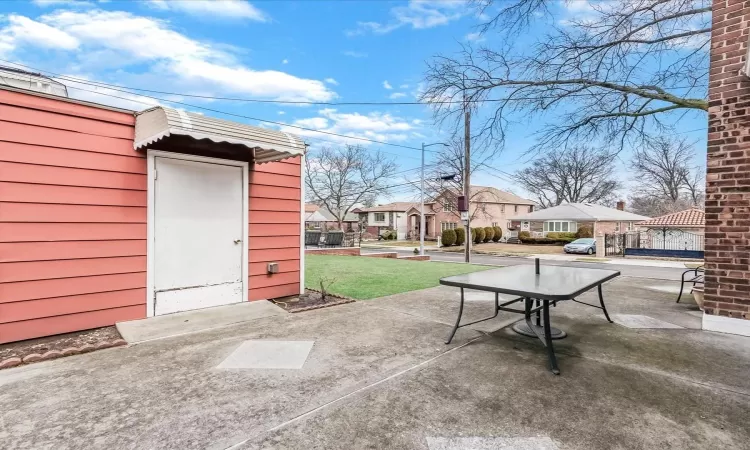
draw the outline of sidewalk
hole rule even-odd
[[[678,268],[687,269],[686,264],[691,265],[699,264],[703,261],[672,261],[664,260],[642,259],[610,258],[598,258],[593,256],[564,254],[533,254],[525,257],[531,259],[539,258],[541,260],[574,261],[585,262],[595,262],[603,264],[623,265],[634,266],[644,266],[670,268]]]

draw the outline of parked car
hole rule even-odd
[[[596,243],[595,239],[591,238],[581,238],[567,244],[563,248],[566,253],[583,253],[591,255],[596,253]]]

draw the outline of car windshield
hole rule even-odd
[[[572,242],[572,244],[590,245],[594,243],[595,241],[595,239],[591,238],[581,238],[583,239],[578,239]]]

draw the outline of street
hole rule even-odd
[[[541,264],[546,265],[557,265],[586,268],[595,268],[620,271],[622,276],[674,280],[680,280],[685,269],[679,268],[670,268],[647,266],[640,266],[611,263],[572,261],[543,260]],[[514,257],[472,254],[472,263],[489,265],[506,266],[524,264],[534,264],[534,260],[524,257]],[[464,253],[446,253],[427,250],[426,254],[434,261],[464,262]],[[408,249],[382,248],[373,247],[361,248],[362,253],[396,252],[402,255],[412,255],[414,250]]]

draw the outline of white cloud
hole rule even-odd
[[[383,87],[388,90],[394,89],[393,88],[391,84],[386,80],[384,81],[383,82]]]
[[[325,82],[329,84],[336,85],[340,84],[338,82],[338,81],[333,78],[325,78],[324,81]]]
[[[12,16],[9,26],[0,30],[0,51],[5,51],[24,42],[75,51],[74,55],[78,57],[77,71],[93,71],[106,61],[124,72],[127,67],[147,65],[148,69],[141,75],[169,81],[171,85],[190,90],[200,90],[209,95],[227,92],[245,94],[265,98],[293,101],[329,101],[337,96],[322,81],[297,77],[288,73],[272,70],[255,70],[240,63],[231,52],[191,38],[169,28],[168,22],[119,11],[106,11],[94,9],[85,11],[59,10],[41,17],[36,21],[20,16]]]
[[[386,34],[405,26],[409,26],[413,29],[426,29],[447,24],[470,13],[470,8],[465,0],[410,0],[406,6],[399,6],[391,8],[390,13],[392,19],[386,23],[367,21],[358,22],[356,29],[344,31],[348,37],[371,33],[376,34]]]
[[[395,93],[390,94],[389,98],[392,99],[396,99],[406,97],[406,95],[405,93],[397,92],[393,92]]]
[[[244,0],[178,0],[174,1],[162,0],[152,0],[148,3],[156,9],[177,11],[192,15],[203,17],[216,17],[238,19],[247,19],[255,21],[264,22],[269,20],[268,16],[262,11],[254,6],[250,3]]]
[[[403,141],[409,138],[408,133],[414,128],[408,120],[393,116],[389,113],[373,112],[368,114],[352,113],[340,113],[336,109],[326,108],[318,111],[319,116],[296,120],[290,124],[327,132],[381,141]],[[345,137],[322,134],[312,131],[302,130],[288,126],[282,126],[280,130],[310,138],[345,143],[367,145],[367,142]]]
[[[367,53],[354,51],[346,51],[342,52],[343,55],[355,58],[365,58],[369,55]]]
[[[289,63],[288,59],[283,59],[282,62],[282,64],[287,64]]]
[[[78,39],[67,33],[49,25],[35,21],[24,16],[16,15],[11,15],[7,17],[7,26],[0,29],[0,53],[8,53],[20,45],[27,44],[36,47],[70,50],[76,49],[80,44]]]
[[[285,111],[278,111],[278,115],[284,115],[286,114]]]
[[[588,0],[565,0],[562,5],[568,10],[572,12],[589,12],[594,10],[593,4]]]
[[[409,87],[409,85],[407,84],[402,84],[398,87],[401,89],[408,89]]]
[[[477,42],[481,42],[485,40],[481,32],[470,32],[472,33],[468,33],[465,37],[465,40],[470,41]]]

